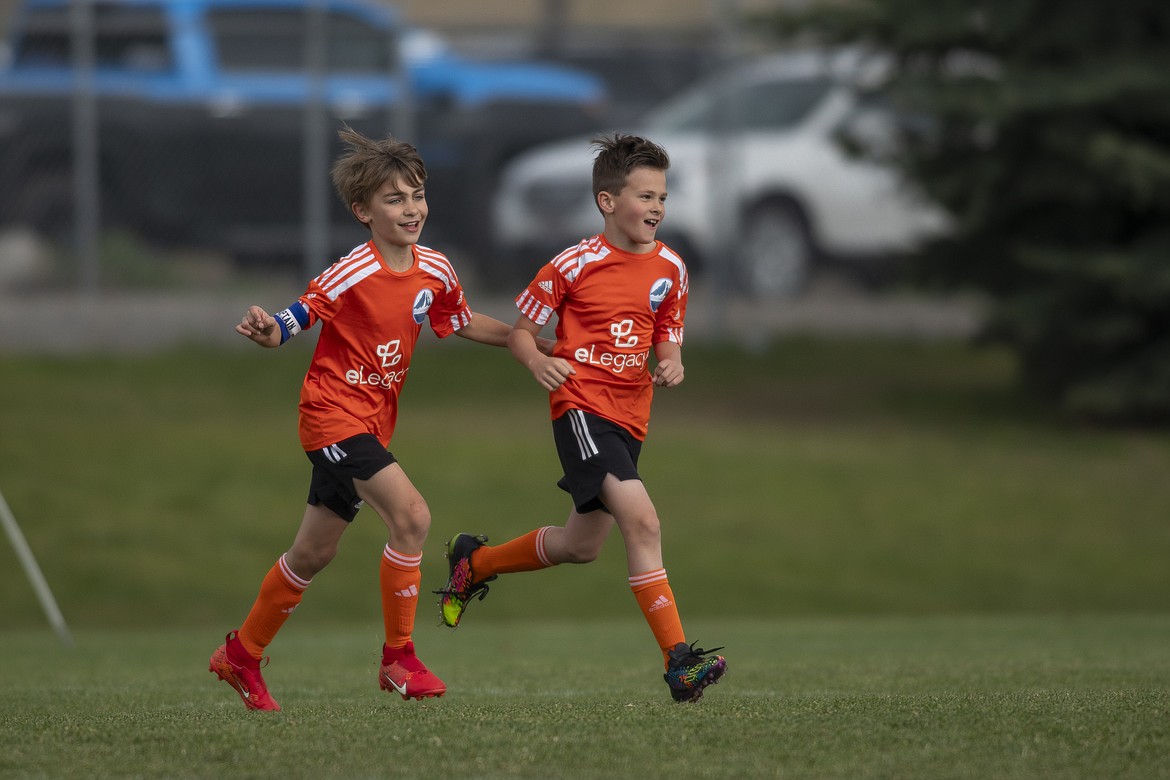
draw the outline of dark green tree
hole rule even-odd
[[[913,181],[954,216],[953,230],[917,251],[913,265],[926,281],[987,292],[993,307],[985,335],[1015,349],[1025,384],[1077,415],[1110,422],[1170,423],[1170,3],[1165,0],[881,0],[861,1],[769,14],[765,21],[780,37],[812,37],[822,44],[864,43],[891,55],[896,65],[890,95],[904,110],[930,117],[929,132],[906,136],[898,162]]]

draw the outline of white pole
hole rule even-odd
[[[0,519],[35,591],[50,623],[62,642],[67,647],[72,647],[73,639],[32,552],[27,543],[2,493],[0,493]]]

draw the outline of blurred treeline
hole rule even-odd
[[[989,293],[994,305],[984,336],[1014,349],[1026,385],[1075,416],[1110,422],[1160,424],[1170,423],[1170,3],[1148,0],[1112,4],[1089,0],[992,0],[926,3],[915,0],[815,4],[805,10],[772,12],[760,18],[783,40],[828,45],[862,45],[891,60],[890,96],[907,115],[928,120],[904,123],[901,143],[891,152],[899,166],[953,216],[952,230],[918,250],[913,259],[923,281],[952,289],[973,289]]]

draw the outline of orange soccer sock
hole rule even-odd
[[[422,555],[409,555],[393,550],[388,543],[384,549],[380,569],[380,583],[386,640],[386,645],[392,648],[401,648],[411,641],[417,606],[421,574],[420,567]]]
[[[545,526],[497,546],[483,546],[475,550],[471,556],[471,564],[475,579],[479,581],[498,574],[538,570],[557,565],[548,558],[544,545],[545,535],[552,526]]]
[[[255,658],[261,658],[265,649],[272,641],[283,624],[300,603],[304,592],[312,580],[301,579],[288,567],[284,554],[263,578],[258,596],[238,633],[238,637],[246,650]]]
[[[669,663],[669,652],[677,644],[686,640],[672,590],[667,579],[665,568],[629,577],[629,585],[662,651],[665,665]]]

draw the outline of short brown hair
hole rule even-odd
[[[660,146],[642,137],[625,134],[615,133],[611,135],[598,137],[592,140],[592,146],[599,151],[593,163],[592,186],[594,202],[602,191],[617,194],[625,186],[627,178],[633,169],[643,167],[663,171],[669,170],[670,162],[667,152]]]
[[[331,171],[332,182],[338,194],[348,209],[355,203],[367,204],[381,186],[391,179],[400,180],[415,188],[422,186],[428,177],[425,165],[416,148],[412,144],[389,137],[375,141],[345,125],[338,134],[346,149],[333,164]]]

